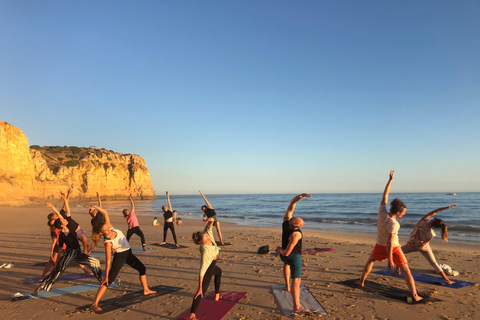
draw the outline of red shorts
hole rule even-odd
[[[388,258],[388,251],[386,246],[382,246],[382,245],[377,244],[374,248],[371,253],[371,257],[375,259],[375,260],[382,261]],[[393,247],[393,261],[395,265],[404,265],[408,264],[408,262],[405,255],[402,250],[400,246],[395,246],[397,247]]]

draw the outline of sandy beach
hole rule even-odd
[[[35,288],[35,284],[25,284],[26,279],[40,276],[44,267],[37,264],[47,262],[51,243],[46,216],[50,212],[48,208],[2,208],[0,215],[0,264],[14,261],[14,267],[10,269],[0,269],[0,318],[5,319],[47,319],[58,318],[83,319],[175,319],[189,309],[197,286],[199,263],[198,247],[191,240],[192,232],[203,229],[203,221],[184,219],[184,225],[176,228],[179,244],[187,248],[173,249],[156,246],[162,239],[163,227],[153,227],[151,217],[138,214],[140,226],[146,237],[147,247],[158,250],[154,252],[135,254],[147,266],[147,278],[150,286],[163,285],[178,287],[175,292],[100,315],[78,308],[91,304],[95,295],[94,291],[35,300],[11,302],[10,295],[17,292],[30,292]],[[337,282],[359,278],[365,263],[375,243],[375,235],[349,234],[308,230],[304,229],[304,248],[332,248],[336,251],[305,255],[302,281],[329,314],[323,319],[478,319],[480,300],[479,276],[480,247],[465,244],[443,243],[436,239],[431,243],[438,262],[448,264],[461,274],[450,279],[473,282],[473,285],[458,289],[447,288],[439,285],[416,282],[419,293],[428,293],[443,301],[417,305],[412,305],[373,293],[347,287]],[[259,246],[268,244],[272,249],[281,244],[281,220],[277,228],[263,228],[240,226],[222,222],[222,230],[225,240],[233,245],[222,247],[218,264],[223,270],[221,291],[245,291],[249,293],[224,319],[285,319],[271,292],[271,285],[283,285],[282,262],[274,255],[260,255],[256,253]],[[141,290],[137,272],[125,265],[120,273],[121,287],[108,290],[102,301],[121,296],[130,290]],[[433,269],[419,253],[412,253],[407,256],[412,272],[434,275]],[[407,289],[404,280],[372,273],[368,280],[396,288]],[[71,214],[90,236],[90,217],[86,210],[75,208]],[[127,225],[120,213],[110,212],[113,225],[126,233]],[[91,278],[66,282],[57,282],[54,288],[94,282]],[[388,264],[384,261],[376,263],[372,271],[385,270]],[[64,274],[82,272],[77,266],[72,264]],[[140,240],[135,234],[131,240],[132,247],[140,247]],[[295,318],[319,318],[318,315],[295,316]],[[174,243],[170,232],[166,242]],[[103,268],[106,259],[100,258]],[[214,291],[211,283],[208,292]],[[103,246],[94,251],[102,252]],[[402,245],[407,241],[401,238]]]

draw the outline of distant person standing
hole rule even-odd
[[[168,191],[167,190],[166,194],[168,205],[168,207],[165,205],[162,206],[162,210],[164,211],[163,217],[164,216],[163,242],[159,244],[161,244],[162,245],[166,243],[167,232],[169,228],[170,229],[175,243],[175,247],[179,247],[175,231],[174,222],[174,213],[173,213]]]
[[[377,223],[377,235],[376,244],[365,266],[360,280],[354,283],[360,286],[364,286],[366,278],[371,271],[375,261],[382,261],[388,258],[388,268],[393,271],[395,263],[403,273],[406,283],[412,294],[413,301],[417,302],[424,299],[417,294],[414,279],[408,266],[408,262],[399,244],[398,233],[400,225],[396,219],[404,216],[406,212],[406,205],[398,198],[394,199],[390,204],[390,213],[386,208],[391,185],[394,175],[394,170],[391,170],[388,182],[385,188],[378,212]]]
[[[277,247],[276,251],[284,263],[284,268],[283,270],[285,282],[285,286],[284,290],[291,292],[293,303],[293,313],[310,313],[310,311],[302,307],[300,303],[300,289],[302,269],[303,265],[301,256],[302,252],[302,246],[303,234],[300,229],[304,224],[303,219],[296,217],[292,217],[297,202],[306,197],[311,198],[310,194],[303,193],[294,197],[287,208],[286,213],[284,214],[282,226],[282,247]],[[290,277],[292,278],[292,286],[290,291]]]
[[[145,252],[146,250],[145,237],[139,226],[138,220],[134,211],[134,203],[132,199],[131,194],[128,199],[130,200],[131,204],[131,208],[130,212],[126,209],[123,210],[123,214],[126,219],[128,226],[127,236],[126,238],[128,242],[133,234],[135,234],[141,237],[142,247]]]
[[[198,190],[201,195],[205,201],[206,205],[202,206],[201,209],[204,213],[203,220],[205,223],[209,218],[213,218],[213,226],[215,226],[220,240],[221,245],[224,245],[222,234],[220,228],[220,224],[218,220],[218,217],[215,211],[206,198],[200,190]]]

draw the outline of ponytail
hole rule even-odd
[[[91,239],[92,241],[91,250],[93,250],[98,244],[100,237],[101,230],[103,227],[105,223],[98,223],[93,226],[92,231]]]
[[[434,221],[433,220],[432,227],[437,228],[441,228],[441,237],[443,241],[448,242],[448,237],[447,226],[442,219],[439,219],[437,217]]]
[[[441,232],[441,237],[443,241],[448,242],[448,238],[447,225],[443,224]]]

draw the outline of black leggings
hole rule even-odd
[[[177,240],[174,226],[173,222],[164,222],[164,227],[163,242],[167,241],[166,240],[167,234],[167,230],[170,229],[174,239],[175,244],[177,244]]]
[[[119,253],[115,253],[110,270],[108,273],[108,284],[103,285],[109,286],[116,278],[119,272],[125,263],[138,271],[140,276],[145,275],[146,273],[146,268],[142,262],[132,253],[131,249]]]
[[[220,288],[222,271],[219,267],[216,266],[216,261],[218,260],[213,260],[206,272],[203,279],[202,284],[202,292],[204,297],[209,286],[212,276],[213,275],[215,275],[214,283],[215,285],[215,292],[216,294],[220,292]],[[196,311],[199,305],[202,298],[200,295],[195,299],[194,298],[191,309],[190,313],[196,313]]]
[[[138,234],[136,235],[140,236],[143,248],[145,245],[145,238],[143,233],[140,229],[138,225],[137,227],[131,228],[133,229],[128,229],[126,238],[128,242],[133,234]]]

